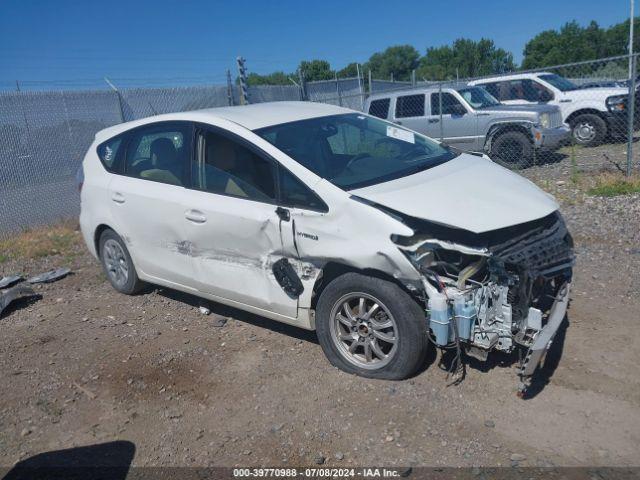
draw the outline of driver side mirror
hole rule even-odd
[[[539,101],[543,103],[545,103],[550,101],[553,99],[553,95],[548,91],[542,91],[539,96]]]
[[[466,108],[462,105],[458,103],[454,104],[449,107],[449,112],[453,115],[461,116],[466,114],[467,112]]]

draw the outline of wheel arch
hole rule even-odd
[[[106,224],[102,223],[103,224],[98,225],[94,233],[94,238],[93,238],[95,250],[98,258],[101,259],[101,254],[99,246],[100,238],[104,231],[111,230],[116,231],[112,227]]]
[[[415,287],[411,288],[410,284],[406,284],[389,274],[381,270],[368,268],[362,269],[337,261],[330,261],[323,267],[314,284],[310,307],[315,311],[319,299],[327,285],[337,278],[348,273],[357,273],[366,276],[373,277],[388,281],[395,284],[408,294],[423,308],[425,307],[424,302],[420,296],[418,288]]]
[[[569,125],[577,116],[585,114],[591,114],[599,116],[606,124],[606,119],[603,112],[599,110],[592,108],[581,108],[571,113],[567,118],[565,122]]]
[[[513,132],[519,132],[524,134],[532,144],[533,142],[531,131],[531,124],[527,122],[518,123],[504,122],[502,123],[498,123],[491,126],[487,134],[485,142],[485,151],[490,152],[494,140],[504,133]]]

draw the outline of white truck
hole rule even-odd
[[[481,86],[504,104],[537,104],[542,103],[559,106],[563,119],[571,128],[573,138],[577,144],[588,146],[597,145],[609,137],[618,137],[626,135],[628,117],[627,108],[628,88],[622,87],[602,88],[604,87],[581,88],[562,76],[549,72],[534,72],[484,78],[469,82],[470,85]]]

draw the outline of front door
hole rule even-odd
[[[194,266],[194,274],[199,290],[242,305],[247,305],[292,318],[297,316],[297,297],[287,294],[275,277],[273,264],[284,258],[296,260],[292,229],[277,202],[277,164],[226,132],[203,128],[196,136],[196,155],[192,170],[193,189],[189,191],[186,203],[184,228],[189,239],[189,247]]]
[[[440,102],[440,92],[430,94],[430,114],[427,118],[428,131],[427,135],[433,138],[439,139],[441,134],[445,143],[465,151],[473,151],[481,149],[480,139],[477,133],[477,124],[478,120],[476,114],[468,109],[463,103],[450,92],[442,92],[442,98]],[[440,105],[442,105],[442,115],[440,115]]]
[[[184,247],[186,239],[183,227],[185,195],[188,191],[185,187],[190,162],[193,126],[185,122],[163,122],[142,127],[133,131],[129,137],[125,154],[123,175],[114,175],[109,185],[109,201],[116,231],[127,245],[137,269],[150,278],[178,286],[193,288],[191,259]]]

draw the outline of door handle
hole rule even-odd
[[[275,211],[279,218],[283,221],[289,221],[290,219],[290,212],[288,209],[281,207],[277,207]]]
[[[113,202],[120,204],[121,204],[125,203],[125,199],[124,195],[119,192],[113,192],[111,197]]]
[[[568,103],[572,101],[571,99],[563,99],[558,101],[561,103]]]
[[[428,119],[428,123],[438,123],[439,121],[439,119]]]
[[[197,210],[187,210],[185,213],[185,218],[191,222],[200,224],[205,223],[207,219],[205,215],[201,212]]]

